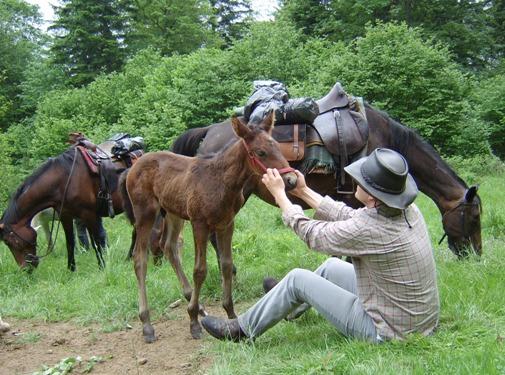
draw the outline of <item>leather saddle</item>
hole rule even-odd
[[[99,190],[97,194],[97,212],[102,216],[108,216],[112,218],[115,216],[112,201],[112,193],[118,189],[118,175],[129,166],[125,159],[115,159],[109,151],[96,145],[88,139],[81,133],[70,133],[68,142],[80,152],[90,172],[99,177]],[[130,154],[128,159],[132,164],[143,154],[143,150],[136,150]]]
[[[361,99],[350,97],[346,93],[338,81],[326,96],[316,101],[319,107],[319,114],[314,121],[312,132],[308,130],[308,139],[318,136],[337,164],[337,192],[343,194],[352,194],[354,190],[352,179],[346,175],[344,168],[352,162],[366,155],[369,133],[369,129],[365,114],[365,109]]]

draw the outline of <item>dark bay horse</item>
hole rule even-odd
[[[99,190],[99,176],[91,173],[81,153],[74,147],[53,158],[50,158],[22,183],[9,201],[8,206],[0,221],[0,237],[10,249],[18,265],[23,268],[27,266],[37,267],[40,258],[37,254],[37,233],[30,225],[33,217],[36,213],[49,207],[54,208],[58,214],[65,234],[68,260],[68,269],[75,271],[75,260],[74,256],[75,240],[73,228],[73,218],[79,218],[84,223],[92,237],[92,242],[100,267],[104,267],[99,222],[97,218],[97,194]],[[112,195],[114,212],[120,214],[123,210],[121,196],[117,190]],[[117,174],[125,168],[121,162],[117,164]]]
[[[407,160],[412,174],[420,190],[432,199],[440,210],[444,231],[448,239],[449,248],[459,257],[467,256],[470,248],[480,256],[482,252],[481,227],[481,205],[476,186],[469,187],[450,167],[430,145],[413,130],[392,119],[389,115],[366,104],[365,109],[369,127],[369,139],[367,149],[367,154],[379,147],[386,147],[400,152]],[[189,156],[216,152],[225,148],[236,139],[229,122],[225,121],[202,128],[189,129],[175,140],[172,149],[176,153]],[[342,200],[355,207],[359,204],[352,195],[341,195],[337,193],[335,176],[331,174],[308,174],[306,178],[307,184],[313,189],[323,195],[327,195]],[[249,180],[244,189],[246,200],[252,192],[269,203],[274,204],[273,198],[261,182],[258,176]],[[297,203],[308,208],[303,202],[293,199]],[[292,167],[297,168],[298,164],[291,163]]]
[[[199,301],[200,291],[206,275],[206,251],[209,234],[215,231],[220,252],[223,292],[223,306],[229,318],[236,317],[233,306],[232,295],[232,256],[231,245],[235,216],[244,203],[243,191],[250,178],[261,175],[269,168],[279,168],[288,189],[296,186],[296,176],[281,152],[277,143],[271,136],[274,118],[272,112],[260,125],[250,128],[236,117],[232,119],[230,129],[238,136],[231,146],[210,158],[188,157],[168,152],[155,152],[144,155],[129,171],[125,180],[121,185],[126,213],[134,225],[134,265],[139,291],[139,316],[143,324],[143,335],[146,342],[153,342],[155,338],[154,329],[151,325],[145,286],[147,262],[147,251],[150,242],[151,232],[159,213],[163,216],[165,227],[162,231],[162,241],[164,250],[184,288],[185,297],[189,300],[188,311],[190,319],[190,331],[193,338],[201,338],[202,330],[197,316],[202,310]],[[195,262],[193,275],[194,285],[192,289],[182,269],[178,251],[178,238],[185,219],[191,222],[195,247]]]

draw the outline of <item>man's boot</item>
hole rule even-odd
[[[237,342],[243,340],[247,338],[246,334],[241,329],[237,319],[229,319],[221,318],[210,316],[206,316],[200,321],[205,330],[214,337],[221,340],[229,340]]]

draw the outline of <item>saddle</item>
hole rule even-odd
[[[68,142],[80,152],[90,172],[99,177],[99,190],[97,194],[97,213],[103,216],[108,216],[112,218],[115,216],[112,200],[112,193],[118,188],[118,175],[128,167],[130,167],[139,157],[143,155],[143,150],[135,150],[128,154],[127,158],[123,154],[121,158],[116,157],[112,154],[96,145],[85,137],[83,133],[76,132],[69,134]],[[130,164],[126,161],[129,160]]]
[[[304,147],[316,145],[323,146],[331,155],[337,166],[337,193],[349,194],[353,191],[352,180],[347,178],[343,168],[353,161],[365,156],[368,142],[369,130],[365,115],[365,110],[361,99],[348,96],[338,81],[326,96],[316,101],[319,108],[319,114],[314,120],[312,124],[299,124],[287,126],[283,125],[274,127],[273,136],[279,143],[284,155],[288,161],[298,161],[304,158]]]

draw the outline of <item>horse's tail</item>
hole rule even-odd
[[[119,178],[119,187],[123,202],[123,209],[127,217],[132,225],[136,222],[135,221],[132,204],[126,187],[126,180],[128,173],[130,169],[129,168],[122,172]]]
[[[195,156],[200,145],[202,141],[205,137],[210,127],[209,126],[201,128],[195,128],[189,129],[176,138],[170,149],[172,152],[186,156]]]

